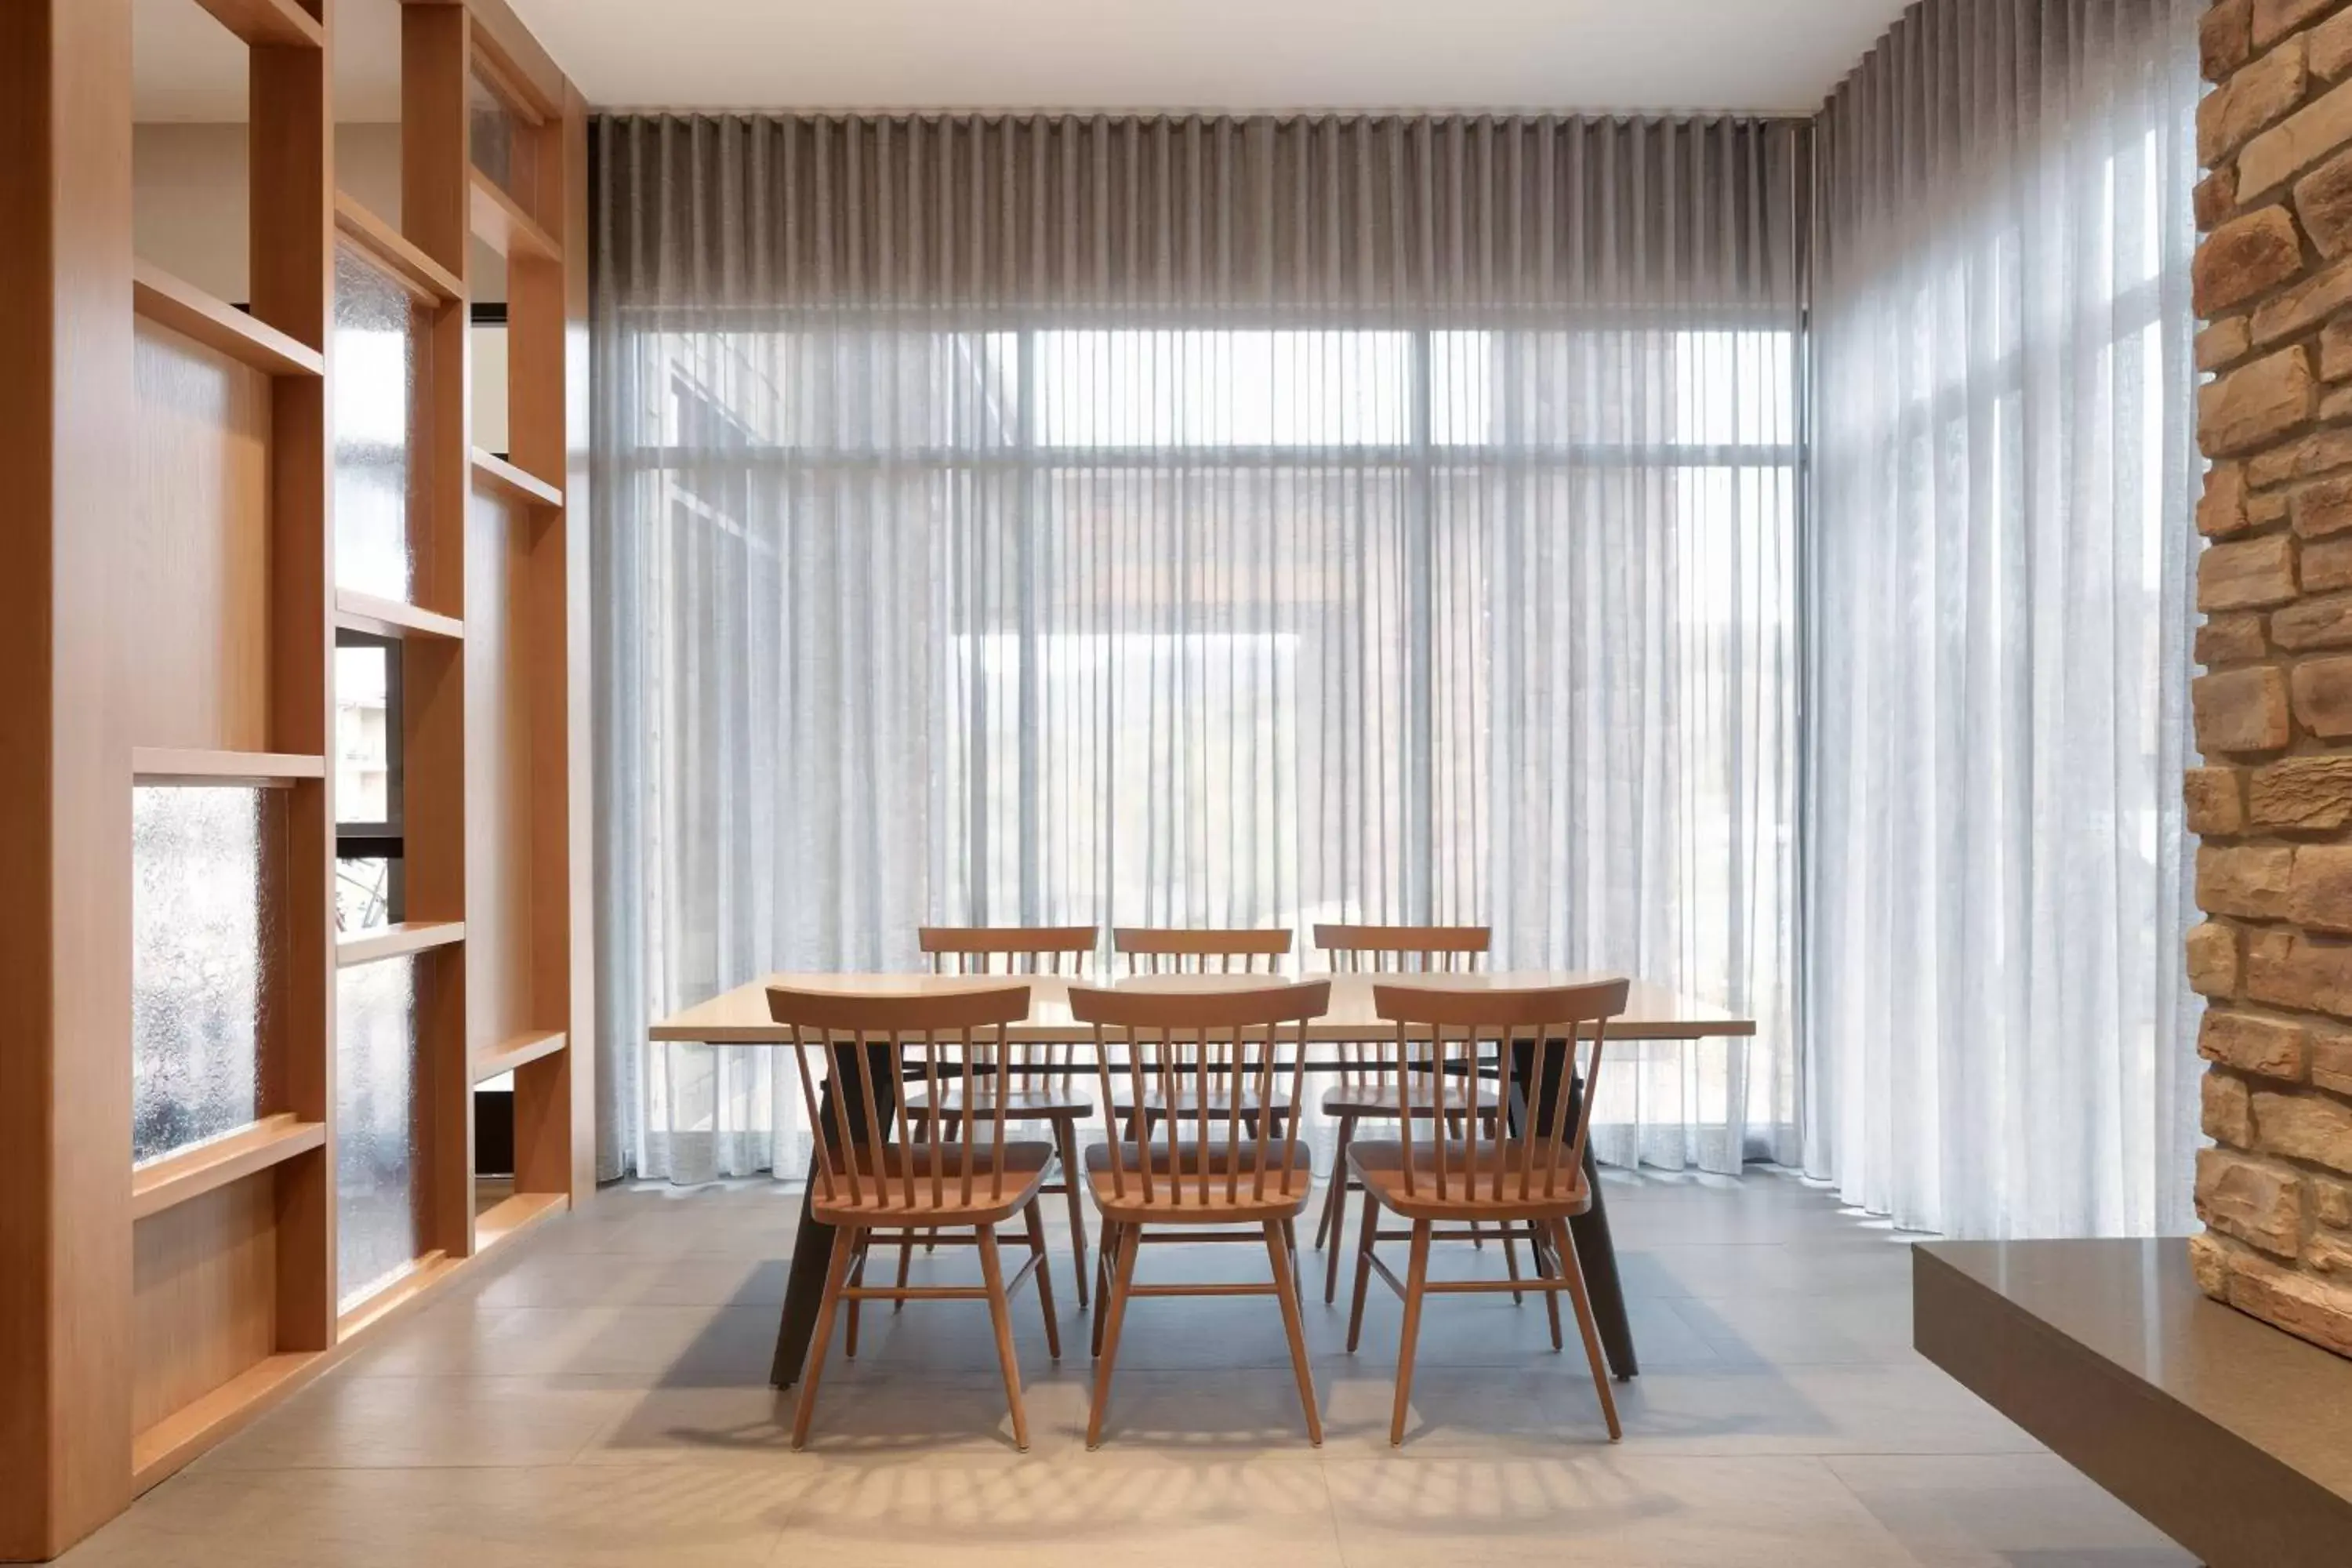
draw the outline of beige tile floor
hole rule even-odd
[[[1024,1564],[1190,1563],[1220,1568],[1552,1563],[2061,1568],[2174,1568],[2192,1561],[1909,1350],[1906,1246],[1790,1177],[1757,1172],[1741,1182],[1612,1175],[1610,1194],[1644,1375],[1620,1390],[1626,1441],[1608,1446],[1580,1359],[1550,1353],[1539,1308],[1486,1296],[1433,1301],[1425,1321],[1412,1432],[1402,1452],[1385,1442],[1399,1308],[1376,1292],[1360,1355],[1344,1354],[1344,1303],[1307,1314],[1328,1439],[1318,1452],[1303,1441],[1277,1313],[1266,1300],[1144,1301],[1132,1313],[1106,1447],[1085,1452],[1086,1321],[1070,1310],[1066,1254],[1059,1258],[1066,1356],[1051,1364],[1032,1299],[1016,1303],[1034,1437],[1028,1455],[1011,1449],[984,1310],[955,1302],[871,1314],[857,1364],[832,1363],[811,1451],[788,1452],[789,1400],[764,1384],[797,1199],[774,1184],[608,1190],[590,1211],[552,1224],[251,1429],[163,1486],[65,1560],[75,1568],[172,1564]],[[1145,1269],[1238,1270],[1250,1248],[1157,1249]],[[1454,1247],[1446,1267],[1499,1274],[1499,1258]],[[973,1268],[968,1250],[919,1266],[943,1273]]]

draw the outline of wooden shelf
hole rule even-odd
[[[523,1034],[499,1042],[488,1050],[478,1055],[473,1063],[471,1082],[478,1084],[527,1064],[561,1052],[567,1048],[568,1039],[564,1031]]]
[[[132,1449],[133,1489],[144,1490],[169,1476],[207,1447],[239,1428],[324,1369],[332,1352],[278,1352],[136,1435]]]
[[[219,22],[249,45],[258,47],[291,46],[319,48],[325,47],[324,30],[318,20],[291,0],[197,0]]]
[[[476,1246],[478,1254],[518,1235],[555,1214],[567,1210],[569,1203],[567,1195],[560,1193],[519,1193],[509,1196],[484,1212],[476,1220]]]
[[[377,263],[416,293],[440,303],[454,303],[467,297],[464,281],[346,193],[336,192],[333,216],[337,230],[366,250]]]
[[[446,922],[401,922],[338,936],[336,946],[338,965],[347,967],[416,953],[464,941],[465,926],[461,921]]]
[[[564,503],[561,488],[477,447],[470,453],[475,482],[521,504],[560,507]]]
[[[272,375],[321,377],[325,371],[320,352],[149,263],[133,261],[133,306],[134,313]]]
[[[338,1342],[345,1341],[422,1298],[458,1268],[463,1260],[449,1258],[438,1248],[425,1253],[404,1273],[343,1313],[338,1319]]]
[[[347,590],[336,591],[336,624],[341,627],[390,637],[418,637],[461,640],[465,632],[461,620],[405,603]]]
[[[361,1335],[418,1307],[462,1270],[466,1261],[436,1250],[424,1256],[407,1274],[337,1319],[337,1342],[330,1350],[275,1353],[137,1435],[133,1447],[133,1490],[148,1489],[306,1384],[350,1353]],[[497,1221],[486,1238],[478,1234],[477,1249],[512,1237],[569,1205],[564,1194],[521,1194],[505,1201],[482,1217]]]
[[[324,1146],[324,1123],[300,1121],[290,1112],[266,1117],[250,1128],[135,1169],[131,1173],[132,1215],[135,1222],[312,1150]]]
[[[325,777],[324,757],[314,755],[133,747],[132,763],[135,782],[148,785],[184,784],[213,785],[241,784],[270,787],[289,785],[297,781]]]
[[[470,224],[475,236],[509,260],[520,259],[561,263],[562,258],[562,247],[504,189],[478,168],[471,173]]]

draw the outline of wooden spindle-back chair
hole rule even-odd
[[[1009,1297],[1034,1276],[1052,1354],[1059,1360],[1059,1342],[1037,1196],[1055,1151],[1049,1142],[1012,1140],[1007,1105],[974,1101],[952,1126],[934,1118],[933,1137],[917,1140],[899,1084],[921,1084],[933,1097],[961,1070],[1002,1068],[1004,1028],[1029,1015],[1029,986],[1010,984],[948,993],[875,995],[769,988],[771,1016],[790,1028],[803,1100],[819,1152],[808,1201],[814,1218],[835,1227],[825,1287],[802,1381],[792,1441],[796,1449],[806,1441],[835,1311],[846,1300],[851,1313],[847,1354],[856,1354],[856,1313],[862,1300],[986,1299],[991,1309],[1016,1446],[1025,1449],[1029,1439],[1009,1313]],[[864,1279],[868,1246],[877,1234],[920,1229],[957,1246],[968,1227],[982,1265],[982,1286],[868,1287]],[[1024,1215],[1030,1256],[1009,1281],[1003,1273],[995,1226]]]
[[[1123,958],[1127,973],[1276,973],[1292,950],[1293,934],[1288,929],[1117,927],[1113,932],[1114,952]]]
[[[1491,929],[1486,926],[1318,924],[1313,929],[1313,942],[1335,973],[1470,973],[1482,970],[1491,947]],[[1335,1300],[1349,1193],[1360,1190],[1348,1169],[1347,1154],[1362,1121],[1395,1121],[1402,1112],[1399,1097],[1387,1093],[1376,1068],[1377,1052],[1370,1041],[1349,1041],[1339,1045],[1339,1072],[1321,1100],[1323,1113],[1336,1122],[1335,1159],[1314,1241],[1326,1254],[1326,1303]],[[1460,1095],[1432,1097],[1424,1114],[1441,1117],[1456,1136],[1464,1115],[1480,1115],[1491,1124],[1505,1112],[1508,1085],[1474,1073],[1456,1081]],[[1507,1234],[1502,1240],[1507,1263],[1514,1279],[1519,1271],[1516,1241]]]
[[[1090,1305],[1086,1211],[1079,1195],[1077,1128],[1094,1110],[1091,1074],[1083,1071],[1072,1041],[1013,1043],[1004,1047],[1005,1073],[959,1078],[943,1085],[935,1099],[927,1087],[909,1089],[909,1116],[919,1131],[934,1122],[955,1123],[973,1100],[992,1107],[1001,1095],[1012,1123],[1044,1122],[1051,1129],[1060,1170],[1043,1191],[1064,1195],[1072,1236],[1076,1300],[1081,1312]],[[1099,946],[1100,931],[1096,927],[923,927],[918,941],[935,974],[1044,974],[1083,977]],[[900,1239],[897,1281],[903,1286],[910,1276],[912,1236]]]
[[[1087,1184],[1104,1220],[1102,1254],[1110,1272],[1096,1329],[1097,1372],[1087,1434],[1088,1447],[1097,1446],[1128,1305],[1137,1296],[1275,1294],[1279,1300],[1310,1440],[1320,1445],[1321,1425],[1303,1335],[1293,1224],[1311,1195],[1312,1161],[1293,1131],[1248,1110],[1283,1097],[1297,1104],[1308,1023],[1328,1010],[1328,981],[1241,990],[1190,992],[1072,988],[1068,998],[1074,1018],[1091,1026],[1105,1100],[1139,1103],[1153,1089],[1170,1113],[1112,1124],[1110,1140],[1087,1150]],[[1256,1238],[1229,1226],[1253,1226],[1262,1237],[1272,1266],[1265,1284],[1135,1284],[1137,1255],[1147,1242],[1245,1241]]]
[[[1437,925],[1377,925],[1318,922],[1312,929],[1313,942],[1334,973],[1465,973],[1479,971],[1491,949],[1492,931],[1486,926]]]
[[[1293,946],[1292,932],[1285,928],[1168,928],[1120,927],[1113,929],[1113,947],[1128,975],[1275,975]],[[1157,1120],[1170,1110],[1156,1086],[1149,1088],[1139,1100],[1130,1101],[1124,1080],[1116,1080],[1116,1096],[1108,1104],[1108,1116],[1114,1122]],[[1294,1125],[1297,1101],[1278,1089],[1271,1106],[1261,1106],[1254,1096],[1244,1107],[1250,1116],[1268,1110],[1279,1129]],[[1192,1089],[1184,1089],[1174,1110],[1186,1112]]]
[[[1385,984],[1374,987],[1375,1010],[1395,1031],[1381,1046],[1381,1069],[1404,1106],[1396,1140],[1356,1141],[1348,1158],[1367,1195],[1349,1332],[1349,1351],[1358,1348],[1369,1279],[1376,1270],[1405,1303],[1391,1422],[1391,1444],[1403,1441],[1423,1296],[1522,1289],[1519,1280],[1429,1281],[1428,1260],[1433,1239],[1470,1239],[1470,1230],[1439,1231],[1441,1223],[1507,1226],[1530,1240],[1540,1277],[1523,1287],[1544,1293],[1557,1350],[1560,1346],[1557,1294],[1570,1295],[1611,1438],[1622,1435],[1580,1268],[1566,1220],[1591,1208],[1592,1194],[1584,1160],[1608,1022],[1624,1011],[1629,985],[1622,979],[1573,986],[1497,991]],[[1525,1058],[1528,1082],[1558,1084],[1551,1095],[1530,1095],[1527,1125],[1513,1133],[1498,1121],[1464,1118],[1465,1137],[1454,1135],[1437,1109],[1461,1063],[1474,1083],[1475,1064],[1489,1048],[1506,1059]],[[1408,1272],[1402,1280],[1374,1252],[1379,1239],[1410,1240]],[[1411,1222],[1409,1230],[1380,1230],[1384,1208]],[[1580,1079],[1575,1059],[1580,1042],[1590,1053]]]

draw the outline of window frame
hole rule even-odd
[[[743,474],[795,475],[883,462],[949,476],[1013,475],[1022,489],[1015,572],[1028,593],[1038,518],[1034,498],[1057,471],[1181,468],[1192,471],[1342,463],[1350,468],[1393,473],[1402,489],[1409,605],[1401,642],[1408,754],[1413,763],[1402,783],[1402,920],[1434,921],[1439,870],[1437,717],[1433,693],[1442,637],[1433,604],[1439,552],[1437,489],[1453,478],[1501,468],[1536,475],[1616,468],[1673,475],[1717,469],[1782,474],[1793,498],[1804,486],[1805,324],[1793,309],[1698,305],[1677,308],[1616,308],[1415,313],[1408,321],[1181,311],[1107,317],[1095,313],[655,310],[634,312],[625,340],[663,339],[692,352],[634,352],[633,372],[648,395],[637,407],[639,438],[618,453],[622,474],[661,479],[663,526],[699,525],[750,563],[777,559],[778,546],[726,510],[739,491],[713,497],[697,484],[694,469],[707,464],[741,464]],[[1048,335],[1091,330],[1145,332],[1364,332],[1407,339],[1404,438],[1380,442],[1087,446],[1038,439],[1040,341]],[[1564,439],[1550,445],[1501,437],[1484,441],[1440,438],[1433,412],[1440,390],[1442,339],[1477,333],[1683,339],[1711,333],[1785,337],[1786,401],[1770,421],[1779,440]],[[730,339],[746,334],[781,339],[801,331],[888,338],[924,333],[950,341],[1009,337],[1015,405],[987,436],[948,444],[852,446],[760,438],[719,374]],[[974,921],[1047,919],[1038,865],[1024,858],[1018,911],[988,907],[984,874],[975,883]],[[1027,744],[1014,765],[1024,844],[1045,809]],[[982,868],[990,856],[985,792],[974,792],[967,850]],[[691,422],[677,405],[688,398],[719,441],[665,445],[656,433],[682,436]],[[1507,406],[1517,390],[1493,388],[1491,429],[1516,431],[1528,424]],[[1036,733],[1035,682],[1020,682],[1018,733]],[[775,384],[753,368],[753,389],[772,395]]]
[[[387,863],[385,899],[387,922],[397,923],[404,918],[404,709],[403,682],[405,644],[399,638],[338,626],[334,645],[338,650],[347,647],[379,649],[384,653],[384,691],[387,816],[380,821],[343,816],[339,800],[335,830],[335,854],[339,878],[343,862],[358,859],[384,859]],[[340,753],[330,764],[340,764]]]

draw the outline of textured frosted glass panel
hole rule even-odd
[[[133,795],[133,1162],[148,1161],[235,1131],[260,1115],[265,1078],[263,1053],[274,917],[265,883],[283,818],[268,791],[249,787],[139,787]]]
[[[416,962],[396,958],[339,972],[335,1127],[338,1199],[338,1290],[346,1309],[404,1270],[422,1251],[420,1110],[415,1062]]]
[[[526,152],[516,117],[478,76],[469,79],[470,152],[476,166],[509,193],[521,198],[521,181],[527,174]]]
[[[426,351],[421,313],[412,295],[349,247],[338,245],[335,262],[334,396],[334,487],[335,574],[339,585],[394,600],[410,600],[415,574],[408,517],[410,492],[419,479],[418,416]]]

